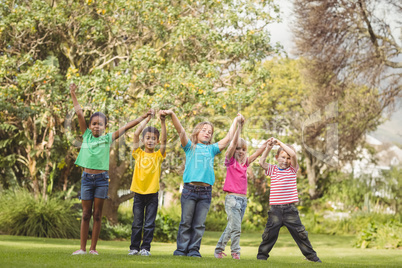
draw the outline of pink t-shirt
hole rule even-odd
[[[276,165],[269,164],[269,166],[265,174],[271,177],[271,185],[269,201],[269,205],[276,205],[294,203],[298,202],[298,195],[296,181],[297,173],[299,166],[295,168],[292,165],[285,169],[281,169]]]
[[[236,161],[234,157],[230,158],[232,159],[225,158],[225,165],[227,168],[227,173],[224,185],[223,190],[227,192],[242,194],[247,194],[247,169],[249,165],[248,159],[247,157],[246,161],[244,165],[242,165]]]

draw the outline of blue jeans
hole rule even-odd
[[[217,244],[215,251],[215,253],[219,253],[225,250],[227,242],[231,239],[231,254],[236,253],[240,255],[240,244],[241,224],[247,205],[247,198],[245,197],[238,196],[227,194],[225,200],[225,210],[228,216],[228,223]]]
[[[109,176],[107,171],[97,174],[92,174],[85,172],[82,173],[81,182],[81,192],[80,199],[83,200],[92,200],[95,198],[103,199],[107,199],[108,198]]]
[[[141,194],[135,193],[134,198],[133,209],[134,221],[133,219],[130,250],[136,250],[145,249],[150,251],[151,243],[153,239],[154,232],[155,226],[155,221],[157,213],[158,203],[158,193],[148,194],[143,195]],[[143,240],[141,245],[142,232],[144,229]],[[145,224],[144,221],[144,211],[145,213]]]
[[[308,238],[308,234],[301,222],[298,210],[295,204],[286,204],[282,205],[272,205],[268,213],[268,220],[262,236],[262,241],[259,247],[258,252],[257,259],[265,260],[269,257],[269,253],[273,247],[277,240],[280,228],[283,226],[286,226],[304,256],[308,259],[317,259],[317,254],[313,249],[311,244]]]
[[[200,250],[201,240],[205,230],[205,220],[210,207],[211,200],[212,186],[198,186],[189,184],[185,184],[181,196],[181,210],[182,208],[181,221],[179,227],[177,238],[177,248],[174,252],[173,255],[186,256],[201,257]]]

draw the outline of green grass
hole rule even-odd
[[[353,267],[401,267],[402,259],[402,250],[357,249],[352,247],[355,238],[351,236],[309,235],[311,242],[323,262],[322,264],[307,262],[302,255],[289,233],[281,232],[277,243],[271,252],[269,261],[260,261],[255,259],[261,237],[261,233],[243,233],[241,239],[242,252],[241,260],[233,260],[229,257],[217,260],[213,256],[214,249],[221,232],[206,232],[203,239],[201,249],[202,258],[176,257],[172,256],[176,244],[152,242],[151,257],[135,256],[128,256],[129,241],[99,241],[97,249],[100,255],[96,256],[88,255],[72,256],[71,253],[79,248],[79,240],[57,239],[51,239],[16,236],[0,235],[0,267],[129,267],[137,266],[146,267],[231,267],[235,266],[252,267]],[[230,247],[225,251],[230,252]]]

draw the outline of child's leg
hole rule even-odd
[[[316,261],[314,259],[318,258],[316,253],[313,249],[311,244],[308,238],[308,234],[305,228],[300,219],[298,210],[294,203],[284,213],[284,225],[286,226],[299,247],[302,253],[307,259]]]
[[[219,240],[217,244],[215,249],[215,253],[219,253],[224,251],[227,243],[229,241],[232,228],[233,220],[233,212],[232,208],[236,206],[236,202],[233,195],[226,195],[225,200],[225,210],[227,214],[227,218],[228,222],[226,227]]]
[[[106,199],[94,198],[94,202],[93,219],[93,223],[92,238],[90,250],[96,250],[96,247],[100,232],[101,228],[101,224],[102,212],[104,201]]]
[[[181,219],[177,236],[177,248],[172,255],[183,256],[187,256],[188,251],[188,247],[192,231],[191,227],[192,227],[193,218],[196,204],[197,195],[193,192],[186,188],[186,185],[185,185],[182,192],[181,199]]]
[[[235,253],[239,255],[240,255],[240,250],[241,250],[240,246],[241,224],[242,220],[244,216],[245,210],[247,206],[247,198],[245,197],[241,197],[235,196],[236,201],[236,205],[233,209],[234,219],[233,219],[231,237],[232,242],[231,245],[231,254]]]
[[[132,232],[131,239],[130,250],[140,250],[141,239],[142,237],[142,232],[144,213],[145,204],[144,195],[139,194],[135,193],[134,197],[133,206],[133,215]]]
[[[260,245],[258,250],[257,259],[265,260],[269,257],[269,253],[272,249],[277,240],[280,228],[283,226],[282,212],[283,210],[280,206],[271,206],[270,210],[268,213],[268,218],[267,223],[262,236],[262,241]]]
[[[82,200],[82,208],[83,208],[81,225],[80,236],[80,249],[84,251],[86,251],[86,245],[88,237],[89,227],[90,220],[92,215],[92,208],[93,200]]]
[[[200,190],[196,192],[198,199],[196,203],[193,220],[192,225],[193,232],[190,237],[190,241],[188,247],[188,252],[187,256],[200,257],[202,256],[199,252],[202,238],[205,230],[205,221],[210,207],[212,187],[203,187],[209,189],[205,191]]]
[[[149,251],[150,251],[151,245],[150,245],[153,239],[154,232],[155,228],[155,220],[157,215],[158,203],[158,193],[153,193],[155,194],[148,194],[147,197],[146,207],[145,211],[145,215],[144,232],[142,246],[141,244],[141,249],[145,249]]]

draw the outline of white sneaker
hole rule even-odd
[[[87,252],[81,249],[79,250],[78,250],[72,253],[72,255],[80,255],[87,254]]]
[[[129,250],[128,256],[129,255],[138,255],[139,253],[139,251],[135,249],[133,250]]]
[[[150,256],[151,255],[150,251],[149,251],[145,249],[141,249],[141,250],[139,254],[143,256]]]

